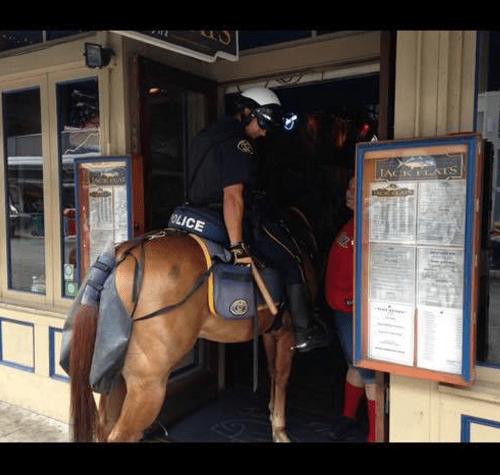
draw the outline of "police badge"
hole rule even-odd
[[[246,153],[252,155],[254,154],[254,151],[252,146],[250,143],[247,139],[243,139],[238,142],[237,147],[241,152]]]

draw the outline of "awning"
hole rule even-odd
[[[117,30],[112,32],[122,35],[169,50],[195,58],[207,62],[215,62],[217,58],[222,58],[233,61],[237,61],[239,56],[238,39],[238,31],[232,30],[139,30],[135,31],[127,30]]]

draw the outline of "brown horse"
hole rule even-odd
[[[158,416],[165,399],[169,375],[185,354],[193,348],[198,338],[225,343],[245,342],[254,339],[254,319],[230,321],[210,312],[206,282],[189,299],[171,312],[152,318],[134,322],[118,386],[107,395],[101,395],[98,411],[89,382],[89,375],[94,346],[99,308],[81,306],[74,318],[71,348],[71,396],[73,435],[74,441],[139,441]],[[132,285],[137,261],[129,256],[122,261],[115,271],[116,287],[124,305],[136,319],[162,308],[182,301],[201,275],[207,270],[207,263],[202,246],[189,234],[176,234],[146,241],[143,248],[144,268],[142,290],[136,304],[132,300]],[[263,335],[271,384],[271,390],[269,407],[273,441],[289,442],[285,426],[286,390],[292,366],[294,339],[290,315],[284,310],[282,326],[278,330],[267,332],[273,327],[274,317],[266,307],[258,313],[258,333]],[[313,264],[304,252],[304,267],[309,277],[313,296],[316,292]],[[116,249],[117,262],[131,243],[125,243]],[[139,249],[133,249],[130,253],[138,259]]]

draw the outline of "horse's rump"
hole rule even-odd
[[[123,243],[117,250],[117,264],[103,284],[99,302],[99,315],[95,337],[95,345],[89,377],[90,386],[93,391],[103,394],[108,394],[116,387],[134,325],[140,324],[140,321],[164,315],[185,303],[204,283],[198,275],[189,277],[196,283],[188,292],[178,293],[177,300],[161,298],[162,292],[151,291],[150,285],[146,286],[149,301],[153,302],[152,312],[136,312],[137,303],[131,295],[138,289],[135,298],[139,299],[143,290],[143,282],[136,281],[144,279],[144,272],[154,265],[159,276],[158,280],[167,286],[169,279],[177,280],[181,271],[177,264],[167,264],[173,259],[185,262],[193,259],[199,262],[199,256],[188,246],[166,246],[163,240],[190,241],[195,240],[203,252],[208,280],[207,292],[208,302],[206,317],[210,315],[232,320],[252,319],[258,310],[263,308],[263,302],[254,284],[250,269],[228,263],[229,256],[221,245],[184,233],[163,231],[149,234],[145,239]],[[70,342],[72,335],[73,316],[81,306],[81,298],[77,298],[70,313],[72,317],[67,320],[63,333],[64,342],[61,354],[61,365],[69,375]],[[262,275],[278,305],[282,299],[280,278],[273,269],[262,269]],[[155,258],[147,259],[143,247],[149,243],[149,252],[156,250]],[[121,267],[123,262],[132,255],[133,266],[125,270]],[[174,248],[185,249],[175,253],[169,252],[161,258],[162,254],[158,249],[172,249]],[[117,278],[121,280],[121,293],[117,285]],[[87,279],[79,292],[83,293]]]

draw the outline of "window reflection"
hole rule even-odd
[[[7,226],[8,240],[8,284],[11,289],[45,294],[45,246],[43,180],[42,131],[41,120],[40,93],[38,88],[27,90],[3,93],[3,114],[6,166],[6,184],[8,204]]]
[[[73,297],[77,294],[76,275],[76,231],[75,188],[74,163],[75,158],[97,156],[101,154],[100,143],[100,122],[97,78],[61,84],[57,87],[58,111],[58,130],[60,165],[61,195],[61,210],[62,248],[63,276],[62,291],[63,297]]]

